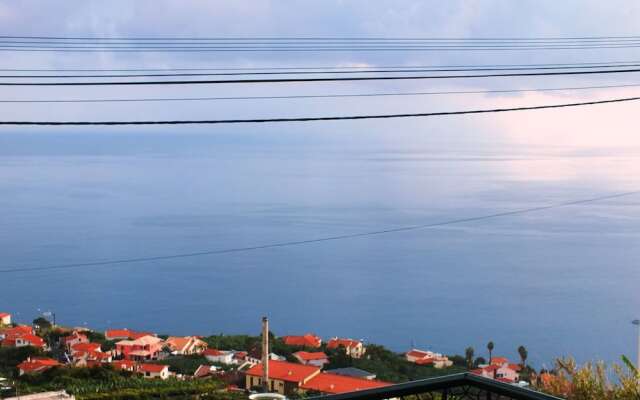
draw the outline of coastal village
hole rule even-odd
[[[116,371],[125,371],[135,376],[153,380],[196,380],[214,378],[224,382],[224,391],[250,393],[264,388],[263,354],[260,345],[250,349],[213,348],[202,336],[160,336],[152,332],[123,329],[109,329],[102,333],[83,328],[71,328],[50,324],[43,318],[36,319],[33,325],[13,324],[10,313],[0,313],[0,349],[29,347],[37,350],[37,355],[28,356],[16,365],[15,377],[42,373],[55,368],[90,368],[107,366]],[[375,373],[351,366],[331,369],[332,357],[342,357],[351,361],[368,358],[367,347],[363,341],[350,338],[333,337],[325,340],[311,332],[300,335],[288,335],[278,338],[281,348],[287,350],[287,355],[269,352],[268,391],[290,396],[317,394],[337,394],[387,386],[393,383],[378,378]],[[521,366],[503,357],[492,357],[488,363],[478,365],[470,372],[484,377],[514,384],[519,384]],[[404,363],[445,371],[456,367],[446,355],[427,350],[410,349],[403,355]],[[170,361],[184,358],[204,361],[189,374],[174,370]],[[10,389],[9,376],[1,377],[5,391]]]

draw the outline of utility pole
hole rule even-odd
[[[636,368],[640,368],[640,319],[636,319],[632,321],[632,324],[638,327],[638,338],[637,357],[636,361],[637,362],[636,367]]]
[[[264,392],[267,393],[269,392],[269,329],[268,320],[266,316],[262,318],[262,366],[263,372],[262,381]]]

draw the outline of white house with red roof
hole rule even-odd
[[[23,334],[16,336],[6,336],[4,340],[2,340],[2,347],[23,347],[30,346],[44,349],[48,348],[46,342],[40,337],[36,335],[30,334]]]
[[[197,337],[193,336],[188,336],[186,337],[170,337],[165,341],[165,345],[171,350],[171,354],[176,355],[182,355],[201,354],[208,346],[206,342]]]
[[[477,369],[472,370],[471,373],[488,378],[510,383],[514,383],[519,381],[519,373],[521,369],[521,365],[510,363],[508,359],[503,357],[492,357],[491,364],[480,365]]]
[[[315,367],[323,368],[325,364],[329,363],[328,356],[323,352],[313,352],[299,351],[292,354],[301,364],[308,365],[317,366]]]
[[[317,335],[310,333],[300,336],[291,335],[289,336],[282,336],[283,343],[289,346],[294,346],[314,348],[318,348],[321,346],[322,342],[321,338]]]
[[[347,338],[340,338],[334,337],[328,341],[327,345],[327,349],[333,349],[344,348],[346,354],[353,358],[360,358],[364,355],[366,351],[365,347],[361,341]]]
[[[431,351],[427,351],[415,349],[413,349],[405,353],[405,359],[410,362],[420,365],[431,365],[436,368],[443,368],[452,366],[453,362],[443,355],[439,353],[435,353]]]
[[[121,356],[126,359],[142,361],[145,360],[157,359],[159,354],[162,350],[164,344],[163,340],[154,336],[146,335],[133,340],[124,340],[117,342],[115,351],[116,355]]]
[[[167,365],[155,364],[150,364],[147,363],[143,364],[139,364],[137,371],[142,374],[144,378],[152,379],[157,378],[164,380],[168,379],[170,375],[169,368]]]
[[[112,361],[111,364],[115,370],[123,370],[133,372],[137,369],[137,363],[133,361],[129,360],[115,360],[117,361]]]
[[[228,351],[213,349],[205,349],[202,354],[208,361],[213,362],[219,363],[227,365],[237,364],[238,363],[234,358],[234,351]]]
[[[140,332],[131,330],[124,328],[126,329],[111,329],[105,331],[105,338],[108,340],[122,340],[129,339],[134,340],[144,336],[156,336],[155,334],[148,332]]]
[[[3,325],[10,325],[11,323],[11,314],[4,312],[0,312],[0,326]]]
[[[19,375],[22,375],[32,373],[40,373],[45,371],[51,368],[62,365],[59,362],[53,359],[44,357],[30,357],[18,365]]]

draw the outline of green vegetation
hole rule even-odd
[[[43,373],[20,377],[20,393],[32,393],[51,390],[59,390],[64,389],[68,392],[73,394],[80,400],[119,399],[123,400],[152,399],[192,399],[197,397],[201,399],[228,399],[239,398],[238,396],[223,391],[223,384],[217,380],[211,379],[181,381],[183,380],[169,379],[164,381],[156,379],[145,379],[125,371],[116,371],[108,366],[89,368],[54,368]]]
[[[534,381],[534,387],[547,393],[570,400],[636,400],[640,398],[640,376],[635,366],[624,356],[623,361],[626,367],[618,364],[608,366],[603,362],[587,363],[579,367],[573,359],[558,359],[552,375],[548,375],[549,379],[542,379],[542,376]]]
[[[179,374],[188,375],[192,375],[200,365],[214,365],[203,356],[199,355],[186,355],[184,356],[172,356],[166,359],[162,360],[153,361],[154,364],[159,364],[168,365],[170,371]]]
[[[16,366],[29,357],[34,356],[40,356],[44,355],[42,351],[30,346],[16,348],[12,347],[0,347],[0,376],[9,377],[14,377],[17,373]]]

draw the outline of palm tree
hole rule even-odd
[[[489,354],[489,364],[491,364],[492,360],[492,352],[494,348],[494,343],[491,341],[489,341],[487,345],[487,347]]]
[[[522,346],[519,346],[517,350],[520,356],[522,363],[522,368],[524,369],[526,364],[526,360],[528,355],[528,352],[525,347],[521,345]]]
[[[471,369],[473,368],[474,352],[474,351],[473,347],[467,347],[465,350],[465,357],[468,368]]]

